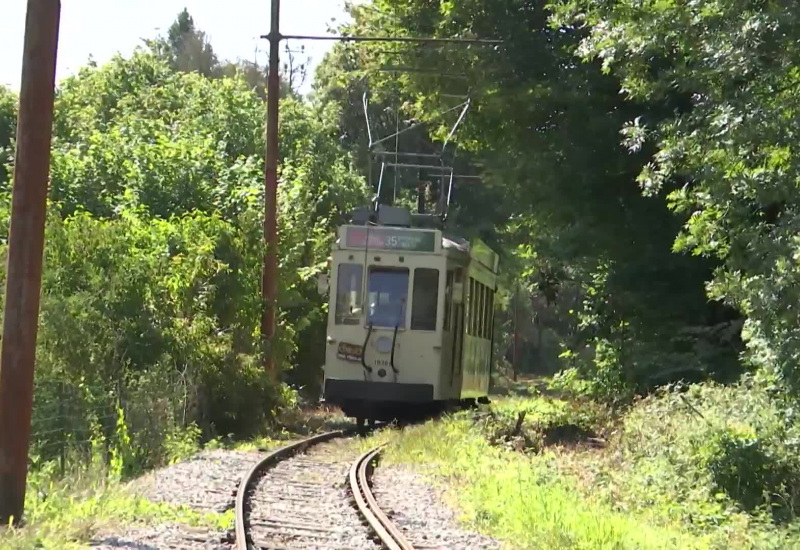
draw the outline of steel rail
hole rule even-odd
[[[397,527],[385,514],[380,508],[369,486],[370,467],[382,450],[383,445],[362,454],[352,465],[349,472],[349,482],[352,493],[360,512],[383,543],[390,550],[414,550],[414,548]]]
[[[237,490],[235,504],[235,550],[249,550],[247,535],[247,524],[245,516],[247,495],[255,481],[264,470],[278,462],[295,455],[310,446],[328,441],[345,435],[344,431],[337,431],[321,434],[286,446],[272,452],[252,467],[243,477]]]

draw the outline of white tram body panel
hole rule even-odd
[[[329,312],[325,368],[324,397],[327,402],[340,405],[348,416],[375,418],[392,416],[401,408],[486,396],[488,392],[492,357],[493,310],[499,257],[481,242],[468,243],[447,237],[438,230],[398,227],[349,225],[341,227],[332,255],[329,279]]]

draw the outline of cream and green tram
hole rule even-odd
[[[324,380],[324,401],[341,407],[347,416],[363,419],[390,419],[427,413],[449,402],[485,397],[488,393],[491,367],[494,300],[499,260],[497,254],[479,240],[471,243],[444,235],[440,230],[378,225],[348,225],[340,228],[331,259],[331,271],[325,285],[329,292],[329,312]]]

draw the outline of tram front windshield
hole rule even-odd
[[[405,269],[371,269],[369,277],[369,297],[368,322],[375,327],[405,328],[406,318],[406,307],[408,296],[409,270]]]

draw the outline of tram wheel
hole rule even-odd
[[[358,417],[356,418],[357,428],[358,434],[363,436],[366,433],[365,422],[366,419],[363,417]]]

